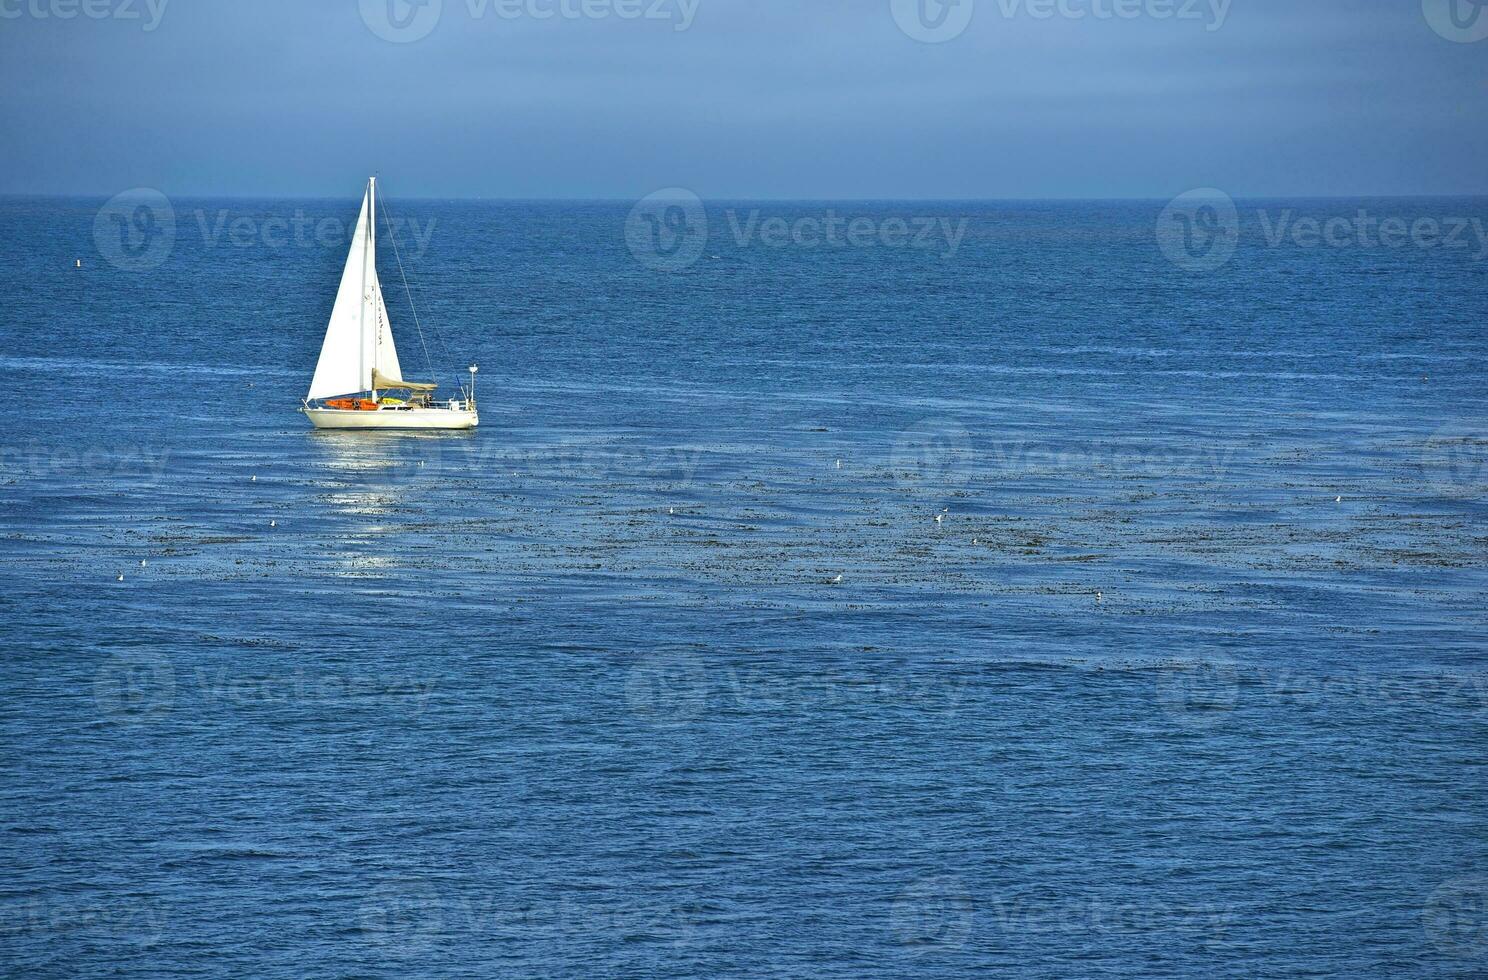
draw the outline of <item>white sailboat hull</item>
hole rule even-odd
[[[437,430],[467,430],[478,426],[478,413],[471,411],[442,408],[362,411],[320,408],[307,408],[303,410],[317,429],[346,429],[351,430],[386,429]]]

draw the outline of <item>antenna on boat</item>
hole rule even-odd
[[[476,375],[478,371],[478,364],[472,363],[468,368],[470,376],[470,385],[467,399],[471,408],[475,406],[475,387]]]

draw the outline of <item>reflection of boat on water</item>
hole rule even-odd
[[[317,472],[316,486],[324,492],[323,502],[334,512],[367,516],[389,514],[408,506],[419,489],[438,485],[449,461],[459,463],[465,459],[459,447],[467,441],[461,434],[445,431],[409,429],[366,430],[351,436],[328,429],[318,429],[305,442]]]
[[[456,396],[442,400],[434,395],[438,385],[404,380],[376,268],[376,178],[370,178],[312,383],[301,409],[318,429],[471,429],[478,425],[474,386],[477,367],[470,366],[470,386]]]

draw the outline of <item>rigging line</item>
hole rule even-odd
[[[444,344],[443,337],[443,333],[437,326],[437,324],[432,324],[431,329],[435,338],[435,344],[441,355],[442,363],[448,364],[453,363],[450,358],[448,347]],[[422,293],[423,290],[422,282],[419,288]],[[408,286],[412,283],[404,283]]]
[[[421,327],[409,285],[401,261],[395,235],[392,228],[387,207],[384,200],[383,205],[384,222],[393,246],[400,274],[422,348],[424,352],[431,379],[437,386],[438,378],[433,366]]]

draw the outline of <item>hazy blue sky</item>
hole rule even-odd
[[[169,0],[37,0],[0,0],[0,192],[112,192],[144,184],[175,194],[351,195],[374,169],[401,195],[634,198],[673,184],[710,197],[1163,197],[1206,184],[1237,194],[1488,193],[1488,39],[1458,44],[1433,30],[1424,0],[1230,0],[1115,0],[1058,0],[1049,17],[1035,16],[1057,0],[960,0],[960,8],[915,7],[915,0],[427,0],[417,9],[400,0]],[[910,37],[952,34],[971,10],[960,36],[934,44]],[[1480,0],[1456,0],[1463,21]]]

